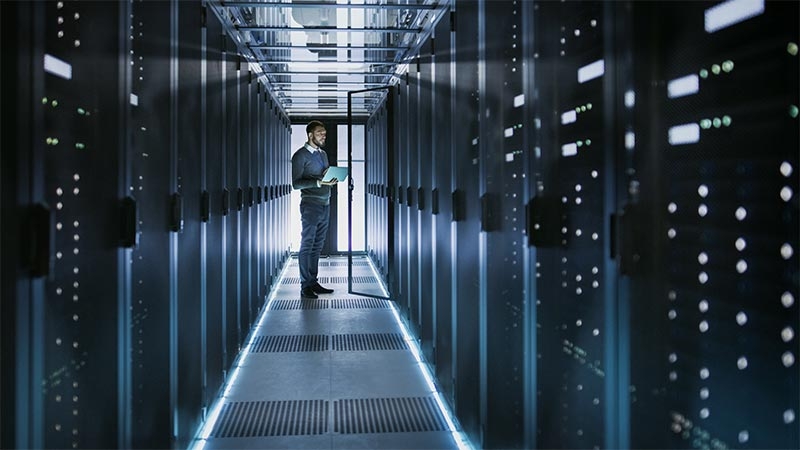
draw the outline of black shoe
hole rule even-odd
[[[320,285],[321,284],[315,284],[317,285],[311,287],[314,293],[319,294],[327,294],[332,293],[335,291],[332,289],[326,288]]]
[[[317,299],[318,297],[313,288],[314,287],[306,287],[308,288],[303,288],[301,291],[301,296],[302,298],[311,299]]]

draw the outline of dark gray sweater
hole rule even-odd
[[[321,149],[313,153],[307,149],[305,145],[292,154],[292,188],[301,190],[301,203],[307,202],[324,205],[328,205],[330,201],[330,186],[322,185],[318,186],[318,180],[322,180],[324,171],[328,168],[329,164],[327,154]]]

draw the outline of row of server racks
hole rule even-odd
[[[483,448],[796,448],[800,445],[798,345],[798,153],[798,3],[737,0],[707,2],[646,2],[454,1],[383,106],[367,124],[367,248],[417,338],[444,397],[448,399],[470,441]]]
[[[290,124],[287,116],[239,56],[237,43],[223,33],[220,20],[201,1],[4,1],[0,3],[2,59],[2,217],[0,228],[2,239],[2,448],[187,448],[232,368],[239,352],[289,254]]]
[[[516,0],[454,0],[384,104],[367,122],[367,249],[416,338],[444,396],[471,442],[482,448],[799,448],[798,267],[798,3],[733,0],[706,2],[543,2]],[[219,390],[288,255],[290,120],[238,56],[237,43],[224,35],[217,17],[201,1],[0,2],[2,187],[0,224],[2,379],[0,446],[7,448],[185,448]]]

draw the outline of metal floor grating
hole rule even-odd
[[[319,284],[348,284],[348,276],[336,276],[326,277],[318,277]],[[377,283],[377,278],[373,276],[353,276],[353,283],[360,284]],[[300,285],[301,281],[300,277],[285,277],[281,282],[282,285]]]
[[[401,334],[397,333],[376,333],[372,334],[355,334],[333,335],[332,338],[333,351],[357,351],[380,350],[405,350],[409,349],[408,345]]]
[[[448,430],[445,421],[432,397],[403,397],[399,398],[345,399],[333,402],[334,433],[346,434],[385,433],[436,431]]]
[[[378,281],[376,277],[372,276],[353,276],[353,284],[358,284],[377,283]],[[328,282],[331,284],[348,284],[348,276],[331,276]]]
[[[325,351],[329,350],[329,336],[325,335],[283,335],[263,336],[264,335],[255,337],[251,346],[251,352],[263,353],[282,352],[302,352]]]
[[[279,300],[275,299],[272,303],[269,310],[311,310],[328,309],[327,301],[323,299],[313,299],[287,300],[283,299]]]
[[[268,401],[234,402],[226,403],[221,410],[220,416],[212,433],[212,437],[223,438],[250,437],[259,436],[281,436],[318,435],[328,433],[329,400],[288,400],[286,401]]]
[[[331,309],[388,309],[391,307],[389,302],[390,301],[370,298],[355,298],[351,299],[332,299],[328,300]]]
[[[301,281],[300,277],[285,277],[281,282],[281,284],[286,285],[293,284],[297,284],[297,285],[301,284]]]
[[[385,300],[369,298],[357,298],[343,299],[339,298],[333,299],[322,298],[320,299],[302,299],[298,300],[288,299],[276,299],[271,303],[270,310],[276,311],[280,310],[284,311],[289,310],[312,310],[335,309],[339,310],[346,309],[388,309],[391,307],[389,301]]]

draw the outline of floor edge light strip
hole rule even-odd
[[[389,302],[394,317],[409,348],[432,394],[454,440],[460,450],[472,450],[474,447],[468,439],[460,430],[457,420],[443,399],[435,384],[433,375],[425,361],[422,357],[420,349],[416,341],[412,337],[402,319],[395,303],[391,301]],[[378,283],[386,299],[391,297],[376,269],[371,259],[367,257],[370,268],[378,281]]]
[[[196,434],[190,446],[190,450],[203,450],[218,419],[223,405],[238,377],[240,369],[243,365],[250,353],[251,345],[256,336],[257,330],[261,328],[267,313],[271,308],[277,294],[278,288],[284,277],[285,273],[293,258],[290,257],[285,263],[277,278],[276,286],[272,290],[263,309],[260,314],[257,323],[251,330],[247,340],[247,344],[243,347],[233,365],[233,369],[231,375],[225,384],[222,395],[216,398],[209,411],[210,411],[205,422]]]

